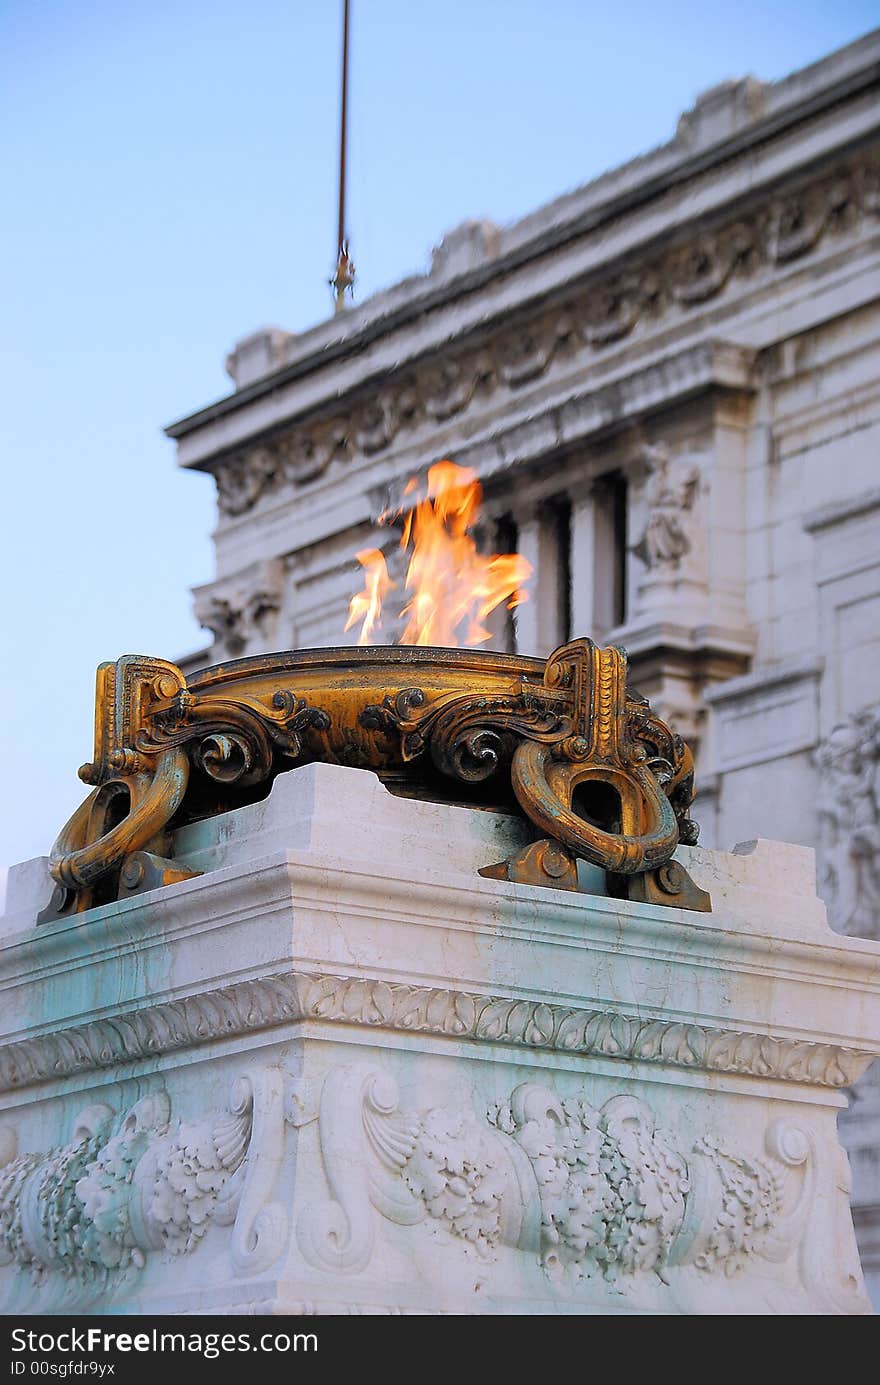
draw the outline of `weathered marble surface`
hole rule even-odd
[[[236,391],[170,427],[181,465],[209,470],[217,482],[216,572],[196,592],[196,611],[213,636],[201,663],[268,650],[343,643],[347,603],[358,583],[353,554],[369,543],[393,547],[393,535],[373,522],[407,477],[445,454],[475,469],[487,491],[486,543],[504,533],[536,564],[532,601],[518,609],[515,632],[494,626],[495,642],[539,654],[579,634],[625,644],[636,684],[696,747],[704,843],[725,847],[751,833],[816,846],[832,924],[841,931],[880,936],[880,797],[876,788],[880,603],[880,502],[875,462],[880,434],[880,114],[877,31],[780,82],[726,82],[699,97],[668,143],[504,228],[472,220],[445,235],[429,269],[302,333],[266,329],[243,340],[228,359]],[[845,735],[868,741],[864,784],[847,783]],[[612,523],[608,484],[614,477],[625,514]],[[859,795],[859,814],[847,817],[846,793]]]
[[[236,390],[170,427],[181,465],[210,471],[217,483],[216,569],[194,595],[212,645],[192,665],[273,649],[342,643],[347,603],[359,581],[352,555],[359,547],[394,543],[373,521],[408,476],[445,454],[476,469],[486,489],[485,543],[515,544],[536,566],[532,601],[518,609],[515,630],[494,624],[495,644],[537,654],[583,634],[626,645],[635,683],[696,749],[703,843],[724,848],[752,834],[817,848],[822,893],[837,931],[880,938],[880,497],[876,468],[880,430],[880,30],[770,85],[753,77],[720,84],[699,96],[668,142],[505,227],[470,220],[444,235],[428,269],[301,333],[267,328],[240,341],[226,362]],[[856,1171],[856,1221],[880,1301],[880,1089],[868,1084],[843,1128]]]
[[[499,815],[392,798],[368,773],[319,765],[281,776],[266,802],[178,833],[177,852],[204,876],[37,930],[31,921],[47,892],[40,861],[12,869],[0,944],[0,1312],[167,1312],[856,1313],[868,1311],[847,1200],[848,1166],[834,1129],[846,1088],[880,1051],[878,944],[832,934],[816,895],[810,851],[760,841],[734,855],[682,848],[681,857],[716,902],[711,916],[483,880],[473,872],[522,842],[522,824]]]

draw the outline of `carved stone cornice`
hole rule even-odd
[[[219,510],[230,518],[246,513],[265,493],[314,481],[334,463],[380,454],[405,434],[452,419],[501,391],[513,395],[546,375],[557,361],[589,367],[596,355],[631,334],[639,324],[658,325],[697,308],[763,273],[768,275],[880,215],[880,158],[875,153],[850,159],[832,172],[796,189],[775,193],[760,206],[640,260],[605,265],[555,304],[544,300],[490,332],[384,378],[382,387],[350,397],[341,407],[321,411],[275,438],[264,438],[209,462],[217,480]]]
[[[0,1046],[0,1090],[9,1091],[298,1021],[315,1021],[597,1057],[659,1064],[717,1073],[840,1088],[853,1084],[875,1055],[865,1051],[762,1033],[635,1016],[611,1009],[577,1008],[537,1001],[357,977],[291,971],[253,979]]]

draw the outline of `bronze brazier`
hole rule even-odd
[[[708,900],[671,858],[678,842],[694,843],[698,830],[687,814],[693,795],[692,753],[637,694],[626,690],[626,654],[583,638],[564,645],[544,660],[491,652],[410,646],[318,649],[266,655],[213,666],[186,680],[175,664],[132,655],[98,668],[94,759],[79,775],[95,788],[64,828],[51,853],[50,869],[57,886],[44,921],[193,874],[170,859],[171,833],[178,825],[243,805],[267,794],[276,773],[318,760],[377,772],[393,792],[521,810],[543,835],[516,857],[480,872],[516,881],[577,889],[577,856],[608,871],[612,892],[692,908],[708,909]]]

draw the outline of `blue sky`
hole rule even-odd
[[[0,121],[5,208],[0,223],[0,301],[3,305],[0,446],[6,495],[2,580],[4,599],[0,862],[42,854],[85,791],[75,771],[91,754],[94,669],[127,651],[175,657],[205,642],[190,613],[189,587],[212,576],[213,482],[178,471],[160,426],[229,391],[223,358],[236,339],[267,323],[300,330],[328,315],[334,252],[340,0],[154,1],[150,4],[8,0],[0,6]],[[471,215],[507,221],[672,136],[677,117],[702,90],[729,76],[778,78],[867,32],[877,20],[876,4],[865,1],[663,5],[457,0],[431,6],[403,0],[353,0],[349,231],[363,296],[422,269],[443,232]]]

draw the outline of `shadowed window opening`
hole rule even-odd
[[[518,551],[518,527],[510,514],[504,514],[496,522],[495,540],[496,550],[501,553],[514,553]],[[499,647],[506,653],[516,653],[515,612],[505,606],[503,616],[503,636]]]
[[[557,497],[550,503],[550,511],[553,523],[557,564],[557,585],[556,594],[558,643],[565,643],[581,632],[572,632],[572,605],[571,584],[572,572],[571,549],[571,504],[567,497]]]

